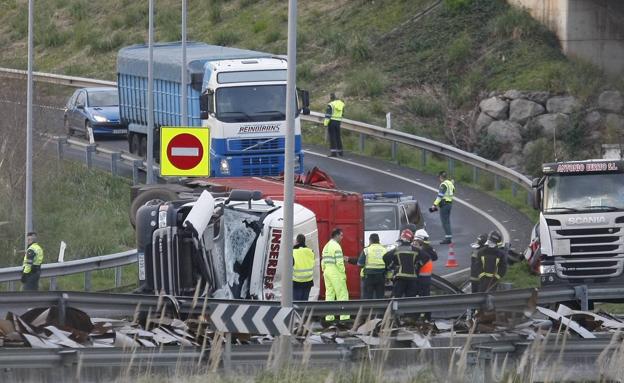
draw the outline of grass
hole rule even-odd
[[[134,232],[129,223],[127,212],[129,205],[129,185],[124,179],[112,177],[105,172],[96,170],[89,171],[80,164],[69,162],[59,162],[55,159],[41,158],[34,164],[35,173],[34,180],[33,223],[39,234],[39,241],[45,252],[45,262],[55,261],[60,241],[66,242],[65,260],[70,260],[120,252],[134,247]],[[3,267],[20,265],[23,254],[18,251],[22,248],[22,224],[14,224],[7,228],[0,240],[0,263]],[[4,204],[0,208],[0,217],[11,217],[12,222],[23,222],[23,197],[14,196],[15,205]],[[12,193],[5,189],[2,193],[8,197]]]

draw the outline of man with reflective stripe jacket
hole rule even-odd
[[[470,245],[472,249],[471,256],[470,278],[471,286],[471,292],[475,293],[479,292],[480,276],[482,269],[481,259],[478,257],[479,250],[485,247],[488,238],[488,234],[484,233],[479,235],[476,240]]]
[[[417,280],[419,269],[430,260],[430,255],[417,244],[413,246],[414,233],[409,229],[405,229],[401,231],[399,245],[395,248],[387,252],[383,257],[387,269],[397,268],[396,279],[394,283],[392,297],[412,297],[416,296],[418,291]]]
[[[307,301],[309,298],[309,294],[313,284],[314,267],[315,259],[315,254],[310,248],[306,247],[305,238],[304,234],[298,234],[296,238],[296,243],[293,252],[293,300],[298,301]]]
[[[383,299],[384,297],[386,266],[383,257],[386,252],[386,248],[380,244],[379,234],[373,232],[369,237],[369,246],[364,249],[358,260],[358,265],[362,268],[364,281],[363,286],[362,299]]]
[[[330,93],[330,101],[327,105],[324,121],[324,126],[328,127],[328,132],[330,144],[330,157],[343,156],[343,146],[342,144],[340,127],[345,105],[344,102],[336,97],[335,93]]]
[[[331,238],[324,247],[322,252],[321,267],[323,272],[325,287],[325,301],[349,301],[349,296],[346,283],[346,271],[344,262],[342,249],[340,243],[344,235],[342,229],[336,227],[331,234]],[[327,315],[325,318],[326,321],[335,321],[334,315]],[[350,315],[340,315],[340,320],[350,320]]]
[[[440,217],[441,223],[445,232],[445,238],[439,242],[441,244],[450,244],[452,241],[452,233],[450,217],[451,213],[452,204],[455,192],[455,186],[452,180],[447,179],[447,174],[444,170],[438,173],[440,184],[437,196],[432,206],[429,210],[431,212],[440,211]]]
[[[37,242],[37,235],[34,231],[27,234],[27,242],[28,246],[23,261],[23,266],[21,280],[23,284],[23,291],[37,291],[40,277],[42,263],[44,255],[43,250]]]
[[[481,261],[481,272],[479,275],[479,292],[486,292],[494,290],[500,279],[506,274],[507,266],[506,252],[502,248],[502,237],[498,231],[493,231],[489,234],[486,246],[479,250],[477,254],[478,259]]]

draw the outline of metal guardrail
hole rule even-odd
[[[170,346],[154,348],[92,348],[70,349],[65,348],[53,349],[12,348],[0,349],[0,365],[4,369],[52,369],[59,368],[82,369],[94,367],[115,367],[127,369],[134,367],[179,367],[183,365],[195,364],[198,370],[205,369],[210,358],[210,347],[204,350],[196,347],[189,347],[183,348]],[[308,346],[298,345],[292,345],[292,360],[296,361],[309,358],[310,362],[337,364],[349,359],[351,354],[347,347],[337,344],[317,344]],[[228,358],[230,363],[235,362],[235,365],[265,363],[274,352],[270,343],[266,345],[232,345]]]
[[[422,297],[371,300],[294,302],[294,309],[301,315],[323,316],[327,314],[372,315],[382,316],[387,310],[396,315],[428,312],[435,313],[453,313],[476,309],[524,310],[532,304],[544,305],[572,301],[580,301],[581,306],[586,306],[588,301],[604,301],[624,298],[624,285],[586,287],[582,294],[575,287],[552,287],[540,289],[518,289],[488,293],[445,295]],[[178,297],[131,294],[117,294],[74,292],[60,292],[18,292],[0,293],[0,314],[10,311],[19,313],[30,308],[57,305],[64,307],[70,306],[87,312],[92,315],[96,314],[118,315],[124,317],[133,317],[137,311],[159,311],[166,303],[175,311],[184,314],[199,314],[203,312],[210,312],[214,305],[226,303],[230,304],[274,306],[279,307],[280,301],[265,301],[214,299],[199,298],[194,302],[193,297]],[[531,303],[536,295],[537,301]]]
[[[342,119],[341,128],[358,133],[377,138],[384,139],[394,142],[418,148],[466,163],[476,168],[482,169],[520,185],[529,191],[531,188],[531,180],[527,177],[518,172],[503,166],[493,161],[488,160],[460,149],[425,138],[396,130],[347,119]],[[317,112],[311,112],[310,115],[299,115],[304,120],[321,124],[325,115]]]

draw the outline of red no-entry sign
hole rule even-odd
[[[160,170],[162,176],[209,176],[210,172],[210,160],[208,156],[210,145],[209,129],[197,127],[161,127],[161,165]]]
[[[169,143],[167,147],[167,156],[171,164],[177,168],[183,170],[188,170],[197,166],[201,161],[203,157],[203,145],[197,137],[187,133],[183,133],[174,137]]]

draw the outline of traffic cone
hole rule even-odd
[[[449,268],[455,267],[459,266],[458,265],[456,258],[454,248],[454,243],[451,243],[447,246],[449,246],[448,255],[447,261],[445,266]]]

